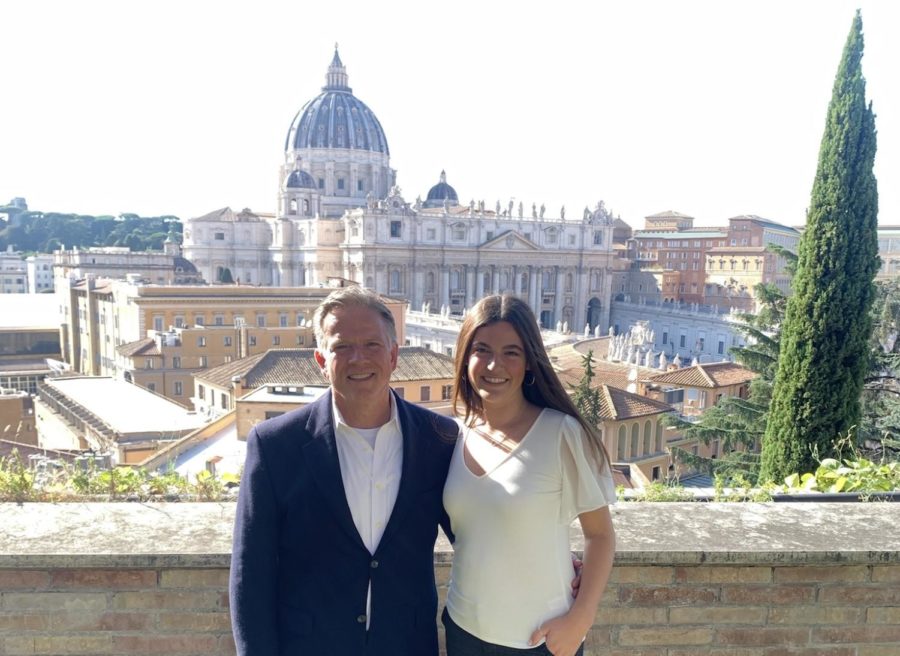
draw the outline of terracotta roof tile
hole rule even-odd
[[[601,415],[604,420],[623,420],[669,412],[674,409],[668,404],[658,401],[614,387],[607,385],[602,385],[600,389],[602,402],[601,407]]]
[[[755,373],[739,364],[730,362],[700,364],[654,375],[649,378],[652,382],[701,388],[713,388],[722,387],[749,382],[756,377]]]
[[[138,355],[162,355],[154,339],[150,338],[145,338],[137,341],[122,344],[115,349],[121,355],[127,357]]]

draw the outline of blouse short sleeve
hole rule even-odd
[[[562,496],[560,521],[568,525],[580,514],[615,503],[616,497],[615,487],[609,463],[605,461],[600,464],[580,424],[575,418],[567,416],[563,422],[561,434],[560,455],[562,470]]]

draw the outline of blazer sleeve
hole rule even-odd
[[[237,655],[279,654],[277,622],[278,513],[276,497],[258,434],[255,427],[248,436],[246,459],[237,501],[229,585],[230,610]]]

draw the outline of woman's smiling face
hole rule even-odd
[[[524,397],[522,386],[527,370],[525,351],[521,339],[512,324],[506,321],[499,321],[479,328],[474,334],[467,361],[469,382],[484,404],[500,404],[506,402],[518,402]]]

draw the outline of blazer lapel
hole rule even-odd
[[[303,448],[309,466],[309,470],[320,489],[337,522],[345,531],[361,548],[366,549],[353,520],[343,483],[337,449],[332,416],[331,395],[330,391],[315,402],[319,405],[316,412],[311,414],[308,429],[313,438]]]

